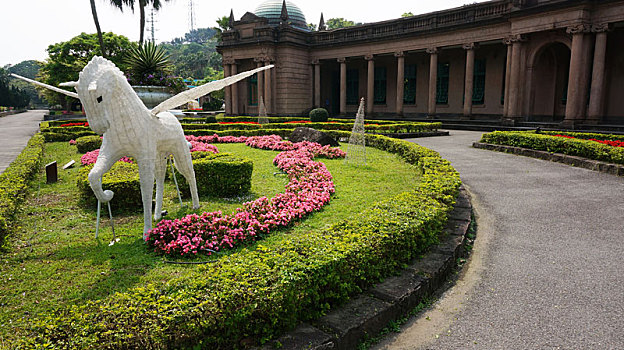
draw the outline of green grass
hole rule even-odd
[[[122,292],[134,286],[152,283],[157,285],[174,277],[196,272],[198,265],[179,265],[164,263],[165,258],[150,251],[141,239],[142,215],[140,211],[115,216],[115,232],[122,240],[112,246],[107,245],[112,238],[107,212],[103,209],[99,240],[94,239],[96,215],[95,210],[80,206],[75,181],[79,166],[64,171],[61,166],[73,158],[79,163],[80,154],[66,142],[46,143],[44,164],[56,160],[59,165],[59,182],[52,184],[45,184],[45,175],[41,174],[34,182],[19,217],[20,226],[0,255],[0,345],[19,334],[22,322],[37,314],[47,313],[56,308],[103,298],[115,292]],[[367,148],[368,165],[360,167],[347,164],[341,159],[332,160],[322,159],[334,177],[336,191],[330,203],[322,211],[312,214],[305,220],[272,234],[266,239],[273,240],[298,230],[316,230],[348,218],[377,202],[413,188],[419,179],[417,170],[390,153]],[[244,202],[264,195],[271,197],[282,191],[288,179],[283,175],[273,175],[279,170],[271,164],[277,152],[253,149],[241,144],[216,144],[220,151],[243,155],[254,161],[251,193],[240,198],[201,198],[201,211],[221,210],[230,213]],[[186,208],[180,209],[173,182],[166,184],[164,206],[169,212],[168,218],[178,217],[191,211],[189,201],[185,200]],[[219,258],[212,256],[195,258],[201,260]]]

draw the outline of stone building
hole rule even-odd
[[[624,124],[624,0],[493,0],[437,12],[327,31],[322,16],[317,30],[308,30],[304,14],[291,1],[269,0],[259,6],[255,13],[247,12],[237,21],[230,15],[230,29],[224,32],[218,50],[222,55],[226,75],[273,63],[277,67],[226,89],[226,114],[257,114],[257,101],[263,96],[269,115],[305,115],[312,107],[325,107],[334,115],[355,115],[360,97],[365,97],[367,115],[401,118],[447,117],[500,119],[507,124],[529,121],[556,121],[569,128],[582,124]]]

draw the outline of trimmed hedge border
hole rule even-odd
[[[251,188],[251,180],[253,169],[253,161],[247,158],[236,156],[230,153],[219,153],[215,154],[207,152],[193,152],[201,155],[194,156],[193,162],[198,192],[200,198],[206,196],[231,197],[247,193]],[[190,198],[190,189],[185,177],[180,174],[176,168],[176,176],[182,196],[186,198]]]
[[[115,212],[121,212],[126,211],[135,212],[142,209],[142,201],[138,165],[133,163],[122,162],[118,161],[111,168],[108,172],[104,174],[102,181],[102,186],[104,190],[109,190],[114,191],[115,195],[111,202],[111,209]],[[95,209],[97,204],[97,200],[89,184],[88,175],[94,165],[90,164],[81,168],[78,175],[77,184],[79,190],[81,203]]]
[[[49,344],[51,348],[162,348],[180,347],[233,348],[252,341],[262,343],[303,321],[322,316],[333,306],[343,303],[351,296],[398,270],[437,241],[456,198],[461,181],[453,167],[436,152],[406,141],[373,135],[366,135],[368,145],[396,154],[422,171],[421,180],[414,189],[379,203],[350,219],[338,223],[327,229],[309,233],[294,233],[269,243],[260,242],[254,251],[247,249],[220,258],[213,265],[198,267],[196,272],[170,281],[164,285],[136,287],[124,293],[117,293],[107,298],[58,310],[55,314],[33,320],[28,337],[22,337],[22,348],[31,348],[37,345]],[[348,137],[350,132],[332,131],[333,136]]]
[[[40,134],[36,134],[30,139],[25,148],[15,160],[4,171],[0,176],[0,244],[11,231],[15,214],[23,198],[29,182],[37,173],[42,160],[43,152],[44,137]]]
[[[559,153],[571,156],[575,156],[617,164],[624,164],[624,148],[620,147],[615,147],[584,139],[572,139],[552,136],[552,133],[546,134],[529,131],[493,131],[495,132],[483,134],[480,142],[484,143],[511,146],[553,153]],[[589,138],[593,138],[597,136],[604,139],[606,135],[600,134],[568,133],[564,134],[575,137],[583,135]]]

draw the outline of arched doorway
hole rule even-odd
[[[563,120],[565,116],[565,106],[567,99],[567,92],[570,58],[570,50],[567,45],[560,42],[554,42],[544,46],[538,50],[534,58],[532,69],[530,115],[529,120],[546,122],[553,121],[558,122]]]

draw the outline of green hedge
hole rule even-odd
[[[327,122],[329,117],[328,111],[326,109],[322,108],[315,108],[310,111],[309,114],[310,121],[315,122]]]
[[[250,159],[238,157],[228,153],[223,153],[215,154],[208,152],[193,152],[193,164],[199,196],[234,197],[248,192],[251,188],[251,178],[253,170],[253,163]],[[189,186],[185,178],[180,174],[176,172],[176,178],[180,187],[181,192],[186,198],[190,197],[190,191]]]
[[[624,141],[624,135],[607,134],[597,133],[574,132],[560,131],[541,131],[542,134],[551,135],[562,135],[571,136],[580,139],[596,139],[601,140],[620,141]]]
[[[239,347],[242,339],[262,342],[295,326],[298,322],[313,319],[396,271],[409,261],[423,253],[437,238],[443,228],[460,184],[459,174],[435,152],[406,141],[368,135],[368,144],[399,155],[422,172],[422,181],[411,190],[377,204],[352,218],[325,229],[312,232],[297,232],[262,242],[253,250],[246,248],[221,257],[214,264],[197,267],[195,271],[169,281],[165,284],[136,287],[100,300],[61,309],[53,314],[33,319],[28,336],[23,337],[22,349],[46,345],[50,348],[66,349],[89,348],[205,348],[222,349]],[[350,133],[333,132],[345,136]]]
[[[80,137],[75,140],[76,142],[77,149],[79,153],[85,153],[93,151],[100,148],[102,143],[102,139],[96,135],[86,136]]]
[[[28,183],[38,172],[43,154],[44,137],[40,134],[36,134],[30,139],[25,148],[11,164],[0,175],[0,244],[10,232],[14,217],[16,211],[23,199]]]
[[[119,213],[126,211],[139,211],[143,209],[138,168],[135,163],[116,162],[110,170],[104,174],[102,184],[103,190],[112,190],[115,194],[111,202],[111,208],[114,212]],[[88,179],[88,175],[94,164],[90,164],[80,169],[77,181],[77,185],[80,195],[80,200],[83,204],[92,208],[96,208],[97,200],[90,186]]]
[[[557,137],[542,133],[538,134],[530,131],[495,131],[495,132],[484,134],[481,139],[481,142],[495,144],[527,148],[555,153],[559,153],[618,164],[624,164],[624,148],[620,147],[615,147],[583,139],[572,139],[561,137]],[[596,138],[606,139],[604,134],[590,134],[600,136]],[[582,135],[582,133],[573,133],[576,135]],[[572,133],[565,133],[573,137]]]

